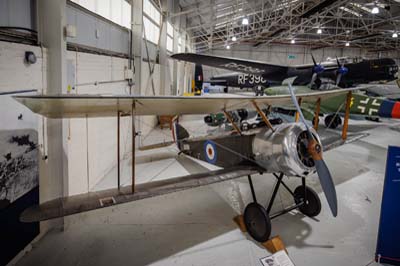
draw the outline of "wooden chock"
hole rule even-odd
[[[233,220],[237,225],[239,228],[243,233],[247,232],[244,221],[243,216],[244,215],[237,215],[237,216],[233,218]]]
[[[285,250],[285,251],[288,255],[288,252],[285,246],[285,245],[279,235],[274,237],[273,237],[269,240],[261,244],[272,254],[277,252],[281,250]]]

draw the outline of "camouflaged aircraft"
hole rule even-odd
[[[400,118],[400,102],[389,100],[379,97],[375,97],[369,96],[363,92],[353,92],[351,96],[350,109],[350,116],[357,119],[362,118],[366,118],[370,120],[376,120],[379,118]],[[314,124],[318,124],[320,116],[326,115],[324,119],[325,126],[334,129],[342,124],[341,116],[345,113],[346,94],[341,94],[322,101],[319,104],[318,120],[315,122],[316,116],[315,111],[317,102],[310,102],[300,104],[306,120],[312,120]],[[239,109],[230,112],[234,122],[238,123],[243,131],[257,127],[266,126],[260,118],[250,124],[248,120],[257,116],[257,112],[251,110]],[[226,118],[222,112],[215,114],[210,114],[204,117],[205,123],[209,126],[215,127],[231,123]],[[271,115],[275,113],[279,113],[294,116],[296,113],[293,106],[275,106],[272,108],[262,110],[267,115]],[[275,86],[264,90],[265,95],[274,96],[283,95],[287,95],[289,91],[287,86]],[[294,91],[298,94],[305,94],[315,92],[315,91],[306,86],[293,86]],[[268,117],[273,122],[282,123],[274,118]],[[301,97],[297,100],[301,103]],[[362,89],[369,89],[367,87]]]

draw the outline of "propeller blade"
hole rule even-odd
[[[336,58],[337,64],[340,69],[341,65],[339,61],[337,55]]]
[[[322,152],[321,147],[313,135],[305,119],[301,109],[295,96],[294,91],[291,84],[289,82],[288,86],[292,101],[295,106],[298,113],[302,122],[305,126],[307,130],[309,143],[308,151],[311,155],[315,163],[316,170],[322,187],[327,200],[333,215],[335,218],[337,215],[337,199],[335,187],[332,177],[327,166],[322,158]]]
[[[302,122],[305,126],[308,132],[309,131],[310,131],[308,124],[307,124],[302,112],[302,111],[295,96],[294,91],[291,84],[289,83],[288,82],[288,86],[290,94],[292,101],[295,106],[296,109],[300,116],[300,118]]]
[[[314,65],[315,67],[317,65],[316,61],[313,55],[311,54]]]
[[[327,200],[333,216],[336,217],[338,212],[337,199],[337,197],[334,183],[331,175],[325,162],[321,159],[322,160],[314,160],[319,179],[323,190]]]
[[[341,80],[342,76],[342,75],[340,72],[337,76],[336,82],[336,86],[338,86]]]
[[[312,78],[310,84],[310,86],[312,86],[317,78],[318,73],[317,75],[317,73],[313,73]]]

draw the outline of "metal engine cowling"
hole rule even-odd
[[[315,172],[315,166],[313,161],[307,150],[307,133],[305,125],[301,123],[286,123],[275,127],[275,132],[268,130],[263,130],[256,135],[253,142],[253,150],[255,159],[259,165],[265,168],[269,172],[281,172],[288,176],[295,176],[304,177],[311,173]],[[314,129],[310,129],[320,144],[321,142],[318,135]]]

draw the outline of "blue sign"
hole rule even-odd
[[[400,265],[400,147],[389,146],[388,151],[383,194],[382,198],[380,222],[379,227],[376,254],[376,261],[393,265]]]

